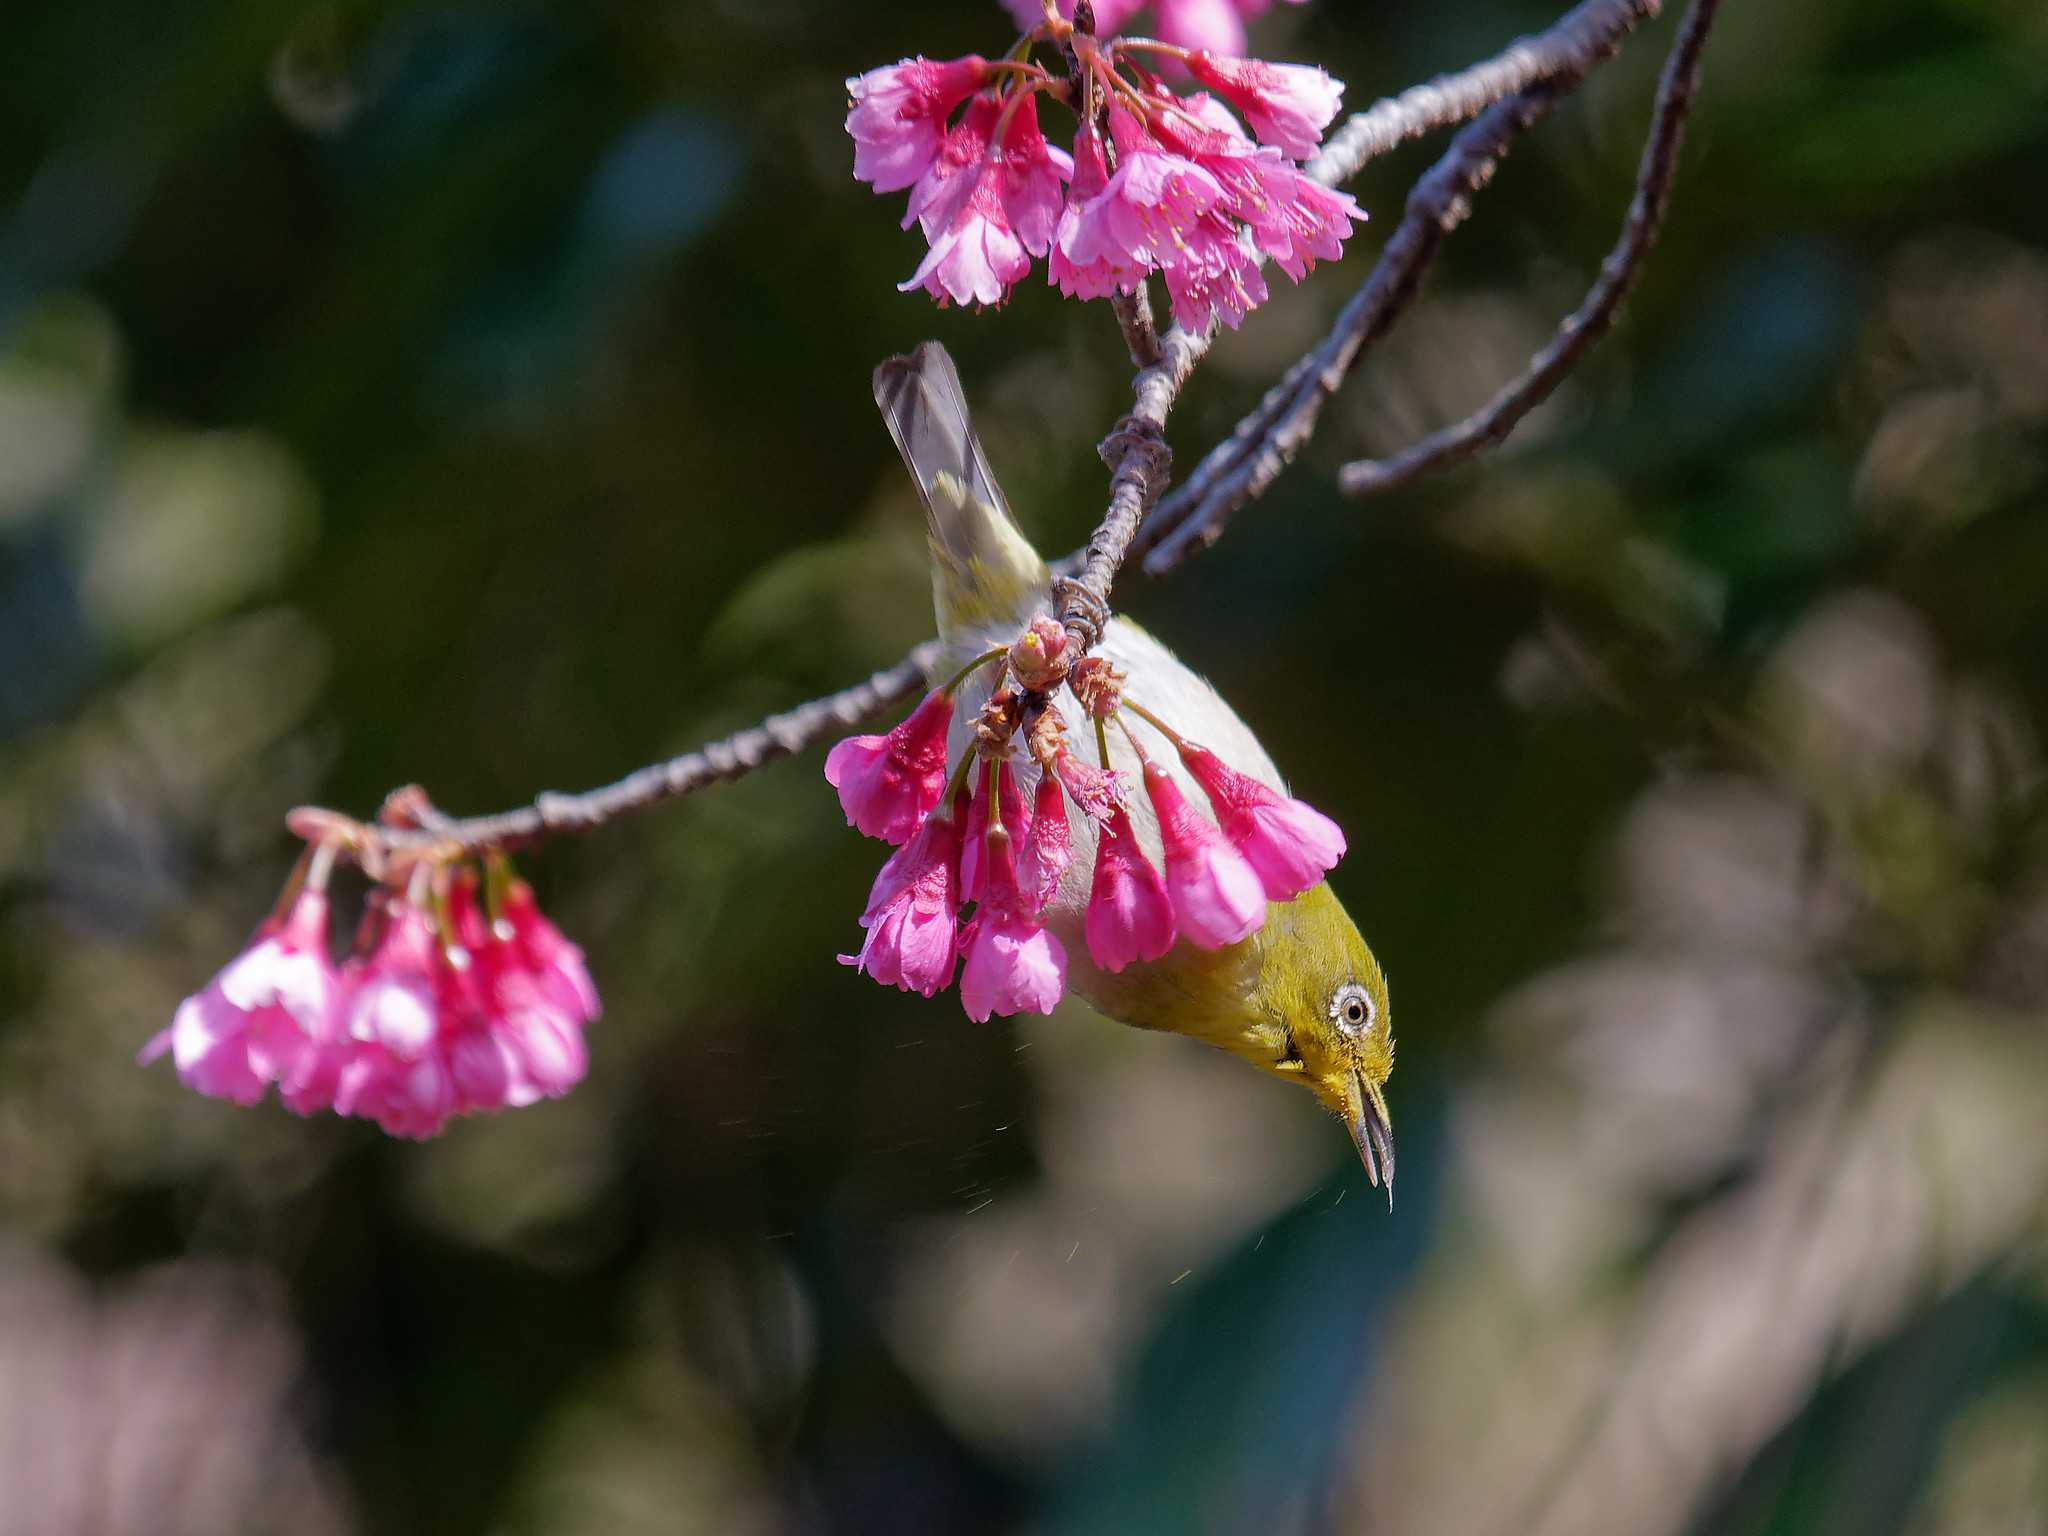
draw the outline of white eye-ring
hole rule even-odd
[[[1376,1018],[1376,1004],[1367,989],[1356,983],[1347,983],[1337,989],[1330,1002],[1328,1011],[1330,1019],[1346,1032],[1354,1035],[1363,1033],[1371,1028]]]

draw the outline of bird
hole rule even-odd
[[[1068,986],[1105,1017],[1128,1026],[1185,1035],[1305,1088],[1346,1126],[1371,1184],[1385,1186],[1391,1208],[1396,1156],[1385,1088],[1395,1059],[1388,985],[1383,969],[1327,880],[1268,908],[1263,925],[1239,942],[1211,951],[1182,940],[1160,957],[1111,972],[1094,964],[1082,937],[1098,830],[1085,815],[1073,819],[1073,856],[1044,912],[1044,922],[1069,952]],[[928,342],[875,368],[874,396],[919,493],[926,516],[940,654],[932,675],[953,676],[993,648],[1007,646],[1048,607],[1053,571],[1018,527],[977,437],[957,370],[942,345]],[[1282,796],[1288,793],[1281,774],[1249,725],[1214,688],[1143,627],[1122,614],[1112,614],[1093,651],[1123,674],[1126,694],[1171,728]],[[1169,736],[1144,719],[1125,719],[1126,729],[1103,733],[1110,766],[1137,777],[1144,757],[1173,774],[1192,804],[1202,798]],[[983,675],[958,686],[948,738],[950,756],[973,750],[976,725],[995,683]],[[1139,842],[1156,867],[1164,845],[1149,796],[1131,796],[1129,809]],[[1022,753],[1015,769],[1027,802],[1041,770]]]

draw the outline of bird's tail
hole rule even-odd
[[[1050,569],[1015,525],[977,439],[955,367],[942,345],[928,341],[907,355],[890,358],[877,367],[873,377],[874,395],[924,501],[933,567],[934,603],[942,637],[1009,624],[1048,588]]]

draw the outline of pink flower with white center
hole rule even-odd
[[[1099,833],[1097,856],[1084,927],[1087,949],[1098,968],[1117,973],[1135,960],[1155,960],[1170,951],[1177,935],[1175,918],[1164,880],[1140,848],[1128,812],[1119,807]]]
[[[1259,60],[1223,56],[1203,50],[1195,52],[1188,61],[1193,76],[1237,107],[1261,142],[1277,147],[1294,160],[1305,160],[1313,155],[1342,101],[1343,82],[1312,66],[1270,64]]]
[[[988,73],[985,59],[972,55],[953,60],[933,61],[920,56],[849,79],[845,84],[852,106],[844,127],[855,143],[855,178],[871,183],[877,194],[909,188],[926,172],[941,149],[950,112],[982,85]]]
[[[337,977],[327,954],[328,901],[323,891],[302,889],[283,918],[264,922],[248,946],[199,992],[183,1000],[170,1026],[143,1046],[137,1061],[145,1066],[169,1051],[182,1084],[203,1094],[250,1106],[262,1098],[268,1083],[283,1084],[292,1107],[304,1114],[318,1097],[317,1065],[332,1036],[338,991]]]
[[[1165,854],[1166,884],[1179,933],[1201,948],[1218,949],[1245,939],[1263,924],[1268,906],[1263,883],[1248,861],[1189,803],[1170,773],[1155,763],[1144,764],[1145,783],[1160,825]]]
[[[961,827],[955,806],[930,813],[915,837],[888,860],[878,876],[860,921],[867,934],[860,954],[837,957],[883,983],[930,997],[950,983],[957,960],[957,917],[960,900]]]
[[[836,790],[849,823],[866,835],[899,845],[906,841],[943,792],[946,761],[946,738],[952,712],[951,699],[941,690],[933,690],[906,719],[884,735],[855,736],[838,742],[828,754],[823,773]]]
[[[1208,795],[1223,836],[1242,854],[1260,878],[1267,898],[1284,902],[1319,883],[1347,851],[1345,835],[1335,822],[1298,799],[1279,795],[1259,781],[1230,768],[1208,749],[1184,741],[1179,747],[1183,763]]]
[[[1063,792],[1056,774],[1042,771],[1034,797],[1029,836],[1025,889],[1035,912],[1042,912],[1051,901],[1072,858],[1071,831]]]
[[[1065,992],[1066,956],[1060,941],[1040,924],[1033,901],[1019,888],[1013,839],[1000,837],[990,840],[986,849],[988,868],[985,894],[959,942],[965,958],[960,980],[962,1002],[968,1016],[980,1023],[994,1014],[1011,1015],[1026,1011],[1050,1013]],[[1005,763],[999,777],[1009,779]]]
[[[1215,318],[1235,330],[1247,313],[1268,298],[1268,289],[1256,260],[1238,238],[1236,226],[1212,211],[1187,233],[1185,255],[1163,273],[1176,322],[1194,333],[1204,331]]]
[[[1108,114],[1119,163],[1103,189],[1085,203],[1071,224],[1061,226],[1060,252],[1074,270],[1167,268],[1184,258],[1188,234],[1207,211],[1223,200],[1224,189],[1205,171],[1183,156],[1170,153],[1127,110],[1112,106]]]
[[[964,819],[960,887],[961,902],[979,901],[986,895],[986,852],[988,845],[988,776],[985,765],[976,766],[973,796]],[[1000,763],[998,795],[1002,821],[1012,851],[1025,845],[1030,835],[1031,815],[1007,761]]]

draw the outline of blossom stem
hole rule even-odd
[[[1184,62],[1192,56],[1192,50],[1151,38],[1136,37],[1132,38],[1120,38],[1110,46],[1112,51],[1118,53],[1125,51],[1149,51],[1165,55]]]
[[[310,845],[301,851],[287,877],[271,912],[271,922],[280,924],[305,885],[314,849]]]
[[[1185,745],[1185,739],[1176,731],[1157,716],[1127,696],[1121,700],[1122,705],[1129,708],[1143,720],[1161,732],[1177,749]]]
[[[950,817],[977,757],[971,747],[962,757],[950,776],[943,795],[932,813]]]
[[[985,61],[985,69],[992,74],[1000,73],[1019,76],[1031,82],[1034,88],[1045,88],[1053,83],[1052,76],[1041,66],[1026,59],[1005,58]],[[1020,41],[1022,45],[1028,46],[1028,37]]]
[[[1111,760],[1107,740],[1106,726],[1102,717],[1095,716],[1093,722],[1102,768],[1108,772],[1111,767]]]
[[[1007,838],[1007,828],[1003,825],[999,775],[1001,759],[991,758],[986,761],[986,785],[987,807],[983,831],[983,870],[992,868],[993,850],[997,837]]]
[[[1119,712],[1115,720],[1142,764],[1149,764],[1150,758],[1143,745]],[[1146,719],[1157,725],[1157,721],[1146,714]]]
[[[339,851],[338,843],[331,839],[321,841],[312,851],[306,871],[305,885],[315,892],[322,893],[326,891]]]
[[[999,646],[981,654],[963,668],[948,681],[941,691],[949,699],[975,670],[993,661],[999,659],[1007,655],[1007,647]]]

